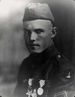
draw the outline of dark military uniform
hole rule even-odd
[[[18,78],[18,85],[17,85],[15,93],[19,96],[17,97],[69,97],[68,93],[69,93],[70,90],[71,92],[74,86],[74,72],[72,64],[62,55],[57,50],[53,44],[50,48],[39,54],[31,54],[28,58],[24,59],[24,60],[21,65]]]

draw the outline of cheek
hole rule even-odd
[[[24,35],[24,39],[27,43],[29,40],[29,35],[27,34]]]
[[[41,36],[40,39],[44,40],[43,41],[43,42],[47,42],[46,43],[50,41],[51,39],[51,33],[47,32]]]
[[[43,38],[41,38],[41,44],[43,48],[44,46],[44,48],[49,46],[51,44],[51,40],[52,42],[51,36],[47,35],[49,36],[47,36]]]

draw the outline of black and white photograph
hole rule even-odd
[[[0,0],[0,97],[75,97],[75,0]]]

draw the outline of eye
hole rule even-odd
[[[35,29],[34,31],[38,34],[40,34],[44,32],[44,30],[42,29]]]
[[[26,34],[30,34],[32,32],[29,30],[24,28],[24,33]]]

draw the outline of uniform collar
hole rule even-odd
[[[40,64],[40,62],[44,63],[45,62],[49,59],[49,60],[53,57],[57,55],[58,52],[54,44],[51,45],[51,46],[41,53],[35,53],[30,55],[31,58],[32,56],[32,60],[37,63],[39,62]]]

